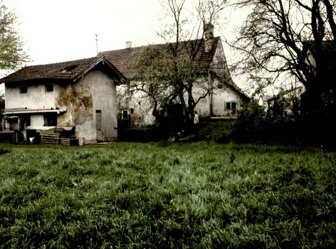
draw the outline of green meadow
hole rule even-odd
[[[120,143],[106,145],[77,147],[43,146],[24,146],[0,145],[0,248],[336,248],[336,152],[319,149],[307,149],[290,147],[204,143]]]

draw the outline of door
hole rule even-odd
[[[97,141],[104,141],[104,135],[102,129],[102,111],[100,110],[96,110],[96,130],[97,138],[96,136]]]

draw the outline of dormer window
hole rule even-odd
[[[28,89],[27,90],[27,86],[22,86],[19,88],[20,94],[26,94]]]
[[[53,92],[53,84],[46,84],[45,87],[45,91],[48,92]]]
[[[61,73],[71,73],[72,71],[73,70],[77,68],[79,66],[77,65],[71,65],[67,67],[66,67],[61,70]]]

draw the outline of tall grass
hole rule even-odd
[[[4,248],[335,248],[336,220],[336,170],[335,165],[336,153],[319,150],[310,150],[282,147],[202,143],[187,144],[133,143],[115,143],[104,146],[80,147],[16,146],[0,146],[0,209],[0,245]]]

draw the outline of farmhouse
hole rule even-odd
[[[17,133],[26,141],[40,138],[42,142],[69,143],[74,140],[81,144],[94,143],[98,141],[108,141],[116,139],[118,134],[118,119],[127,118],[135,125],[150,125],[156,122],[150,101],[144,97],[141,91],[134,90],[130,91],[130,84],[139,82],[139,72],[133,67],[134,55],[148,47],[132,47],[129,42],[125,49],[100,52],[97,57],[65,62],[25,67],[1,80],[5,85],[6,103],[2,114],[1,133]],[[241,91],[231,78],[220,37],[214,37],[212,24],[207,24],[204,33],[204,38],[196,40],[180,42],[183,56],[187,55],[193,46],[198,45],[195,59],[197,63],[206,69],[206,73],[200,73],[196,86],[207,85],[206,89],[201,87],[193,87],[193,94],[198,101],[195,109],[201,118],[235,118],[237,112],[250,98]],[[153,46],[162,49],[170,44],[158,44]],[[173,109],[172,111],[180,111],[180,109]]]
[[[214,37],[214,27],[211,23],[205,26],[203,39],[180,42],[181,52],[182,56],[185,56],[192,51],[192,47],[199,45],[196,52],[195,59],[199,64],[207,69],[207,75],[200,75],[199,81],[207,85],[207,89],[194,87],[193,89],[193,95],[197,98],[204,95],[210,89],[209,93],[197,103],[195,109],[202,118],[234,118],[237,112],[245,103],[249,101],[249,97],[241,91],[231,78],[220,37]],[[121,116],[127,118],[131,113],[136,118],[135,123],[139,125],[147,125],[155,123],[155,118],[152,114],[153,109],[149,100],[145,98],[141,91],[130,89],[130,82],[136,82],[138,75],[138,69],[132,66],[135,54],[136,54],[149,47],[132,47],[131,42],[127,42],[125,49],[116,50],[101,52],[111,64],[115,65],[118,69],[128,80],[128,84],[120,85],[116,88],[120,97],[120,106]],[[168,44],[157,44],[151,46],[157,49],[164,49]]]
[[[107,60],[103,56],[78,60],[44,65],[28,66],[2,79],[5,84],[6,103],[3,115],[2,132],[20,131],[25,140],[33,140],[40,136],[41,140],[52,140],[57,143],[74,139],[83,144],[92,143],[99,141],[109,141],[117,138],[117,112],[116,85],[124,81],[124,76]]]

